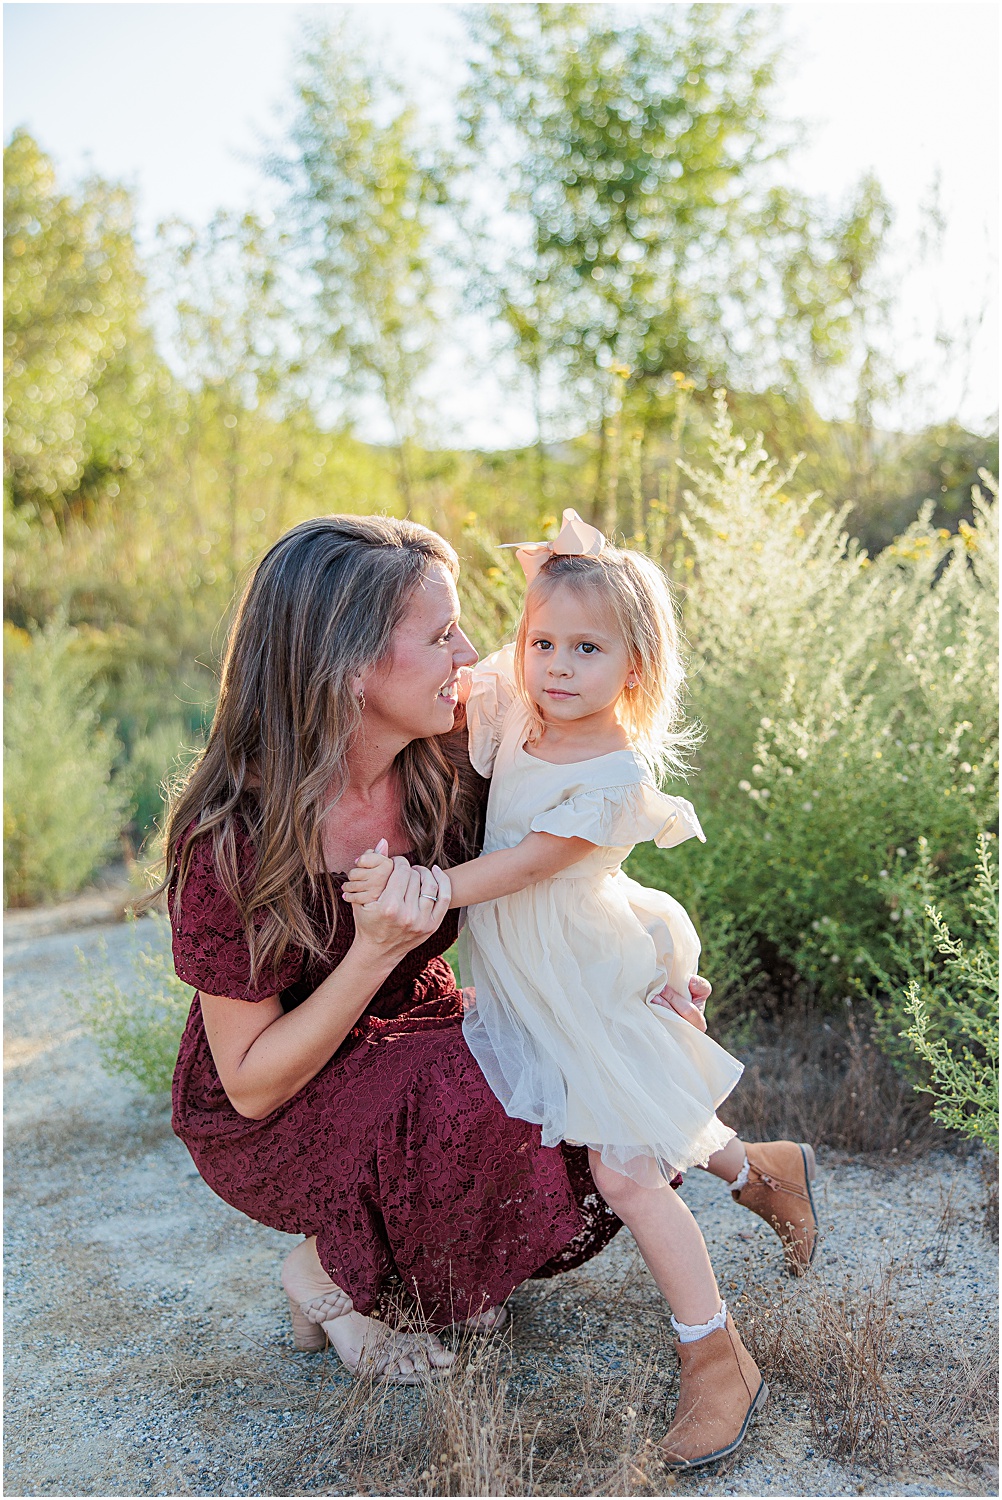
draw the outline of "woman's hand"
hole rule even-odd
[[[375,950],[381,959],[393,958],[395,963],[436,931],[448,910],[451,899],[451,886],[447,875],[436,866],[432,871],[410,864],[402,855],[392,860],[393,868],[378,899],[363,905],[353,904],[357,943]]]
[[[445,872],[410,866],[404,857],[396,857],[381,896],[367,905],[354,905],[356,937],[346,956],[308,998],[293,1010],[285,1013],[277,994],[255,1004],[224,996],[201,995],[201,1006],[209,1044],[223,1088],[237,1112],[250,1119],[263,1119],[306,1085],[334,1054],[387,976],[406,954],[436,930],[450,906],[451,885]],[[385,854],[385,841],[373,853]]]
[[[702,976],[696,975],[691,978],[688,985],[689,995],[684,997],[666,986],[659,995],[653,997],[650,1003],[672,1009],[683,1019],[700,1031],[706,1032],[707,1026],[704,1014],[705,1003],[712,991],[710,983]]]

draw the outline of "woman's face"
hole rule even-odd
[[[405,742],[448,732],[453,726],[457,702],[458,669],[475,664],[478,654],[458,625],[460,607],[453,578],[444,565],[435,562],[411,597],[406,613],[393,631],[387,655],[360,682],[365,698],[364,718],[367,734],[380,730]]]

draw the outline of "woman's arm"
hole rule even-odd
[[[437,929],[450,905],[449,879],[440,882],[440,894],[434,902],[420,897],[421,873],[398,856],[380,899],[355,911],[356,936],[344,959],[307,999],[290,1012],[284,1013],[277,995],[254,1004],[224,996],[200,995],[208,1043],[224,1090],[237,1113],[260,1120],[287,1101],[318,1073],[343,1041],[385,979],[407,953]]]

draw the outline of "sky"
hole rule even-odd
[[[809,122],[809,140],[790,163],[790,178],[801,188],[835,202],[869,169],[876,173],[895,208],[894,279],[899,289],[894,335],[903,363],[914,371],[904,407],[892,415],[902,427],[955,416],[984,431],[996,411],[998,104],[997,100],[998,9],[993,3],[806,3],[777,6],[778,22],[793,49],[777,98],[781,114]],[[66,185],[90,170],[130,184],[136,195],[142,239],[149,245],[156,221],[175,216],[202,223],[219,207],[266,207],[274,192],[257,165],[266,141],[278,137],[303,21],[332,19],[344,10],[370,36],[373,48],[432,116],[443,110],[462,75],[463,18],[459,4],[72,4],[20,3],[4,5],[4,133],[24,124],[53,158]],[[486,447],[530,440],[533,431],[528,406],[499,376],[488,329],[468,321],[462,332],[467,355],[454,348],[436,369],[434,399],[451,440]],[[922,206],[936,181],[947,227],[938,259],[917,266]],[[943,328],[956,337],[952,355],[936,339]]]

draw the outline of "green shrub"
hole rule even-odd
[[[927,942],[916,956],[915,967],[919,970],[897,1001],[896,1010],[913,1018],[903,1035],[927,1069],[927,1080],[915,1086],[936,1100],[932,1114],[940,1123],[988,1146],[997,1156],[999,1148],[998,1070],[999,1036],[998,879],[990,854],[991,840],[985,835],[979,839],[977,872],[966,902],[973,932],[968,942],[954,936],[939,910],[927,903],[924,913],[935,951],[940,957],[938,972],[930,972]],[[887,1002],[883,1014],[885,1024],[893,1007]]]
[[[697,774],[687,790],[703,821],[708,844],[664,853],[645,845],[630,862],[637,878],[669,887],[690,909],[705,941],[705,973],[723,972],[733,992],[759,983],[779,999],[804,983],[829,1004],[873,979],[874,961],[898,990],[908,981],[895,945],[900,903],[893,877],[915,854],[921,834],[944,889],[966,877],[976,835],[997,817],[997,509],[981,492],[975,494],[975,522],[954,535],[930,526],[928,508],[897,542],[871,561],[841,530],[841,515],[814,514],[814,496],[792,497],[789,473],[779,475],[762,450],[733,434],[721,397],[710,472],[691,472],[682,521],[686,544],[674,561],[690,648],[691,709],[706,728]]]
[[[103,1066],[111,1073],[132,1077],[147,1093],[169,1092],[179,1046],[192,1002],[192,990],[175,976],[170,950],[168,919],[155,915],[147,919],[154,931],[151,939],[140,947],[138,924],[134,924],[126,985],[119,983],[108,957],[106,945],[101,946],[99,963],[80,956],[87,991],[79,1006],[84,1024],[96,1041]]]
[[[122,774],[130,789],[133,809],[133,821],[138,841],[142,846],[156,837],[156,831],[163,826],[166,804],[164,789],[196,752],[190,745],[192,737],[186,724],[181,719],[169,719],[153,725],[133,739],[131,752]]]
[[[112,853],[127,815],[127,796],[111,775],[119,749],[113,735],[101,727],[98,714],[99,698],[80,653],[78,633],[57,622],[35,635],[5,627],[4,758],[4,903],[24,905],[73,894]]]

